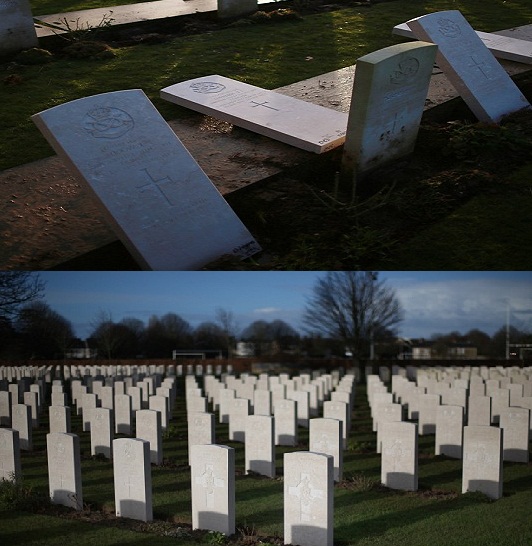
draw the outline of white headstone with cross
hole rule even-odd
[[[322,153],[337,147],[344,143],[347,124],[347,114],[272,91],[268,90],[218,75],[210,75],[175,84],[161,90],[161,97],[169,101],[271,138],[311,152]]]
[[[502,451],[503,447],[502,440],[503,432],[500,428],[491,426],[465,426],[464,431],[462,479],[462,493],[478,491],[494,499],[502,498],[503,488],[503,462]]]
[[[251,472],[272,478],[276,475],[275,462],[274,429],[274,418],[269,415],[249,415],[246,420],[245,437],[245,464],[246,474]]]
[[[418,439],[417,424],[404,422],[383,422],[381,430],[382,445],[381,448],[382,453],[381,466],[381,481],[383,485],[392,489],[412,491],[416,491],[418,487]]]
[[[500,413],[500,427],[503,431],[503,460],[508,461],[525,463],[529,463],[530,415],[530,410],[525,408],[515,407],[509,407]]]
[[[52,503],[64,505],[79,510],[83,510],[83,498],[82,491],[80,445],[79,438],[77,435],[68,433],[57,433],[53,432],[46,435],[49,485],[50,498]]]
[[[155,410],[145,409],[147,410],[137,410],[135,413],[136,437],[149,442],[150,460],[152,464],[158,465],[162,464],[163,460],[162,428],[161,425],[161,413]]]
[[[115,498],[115,506],[116,516],[130,518],[146,522],[153,520],[152,501],[152,484],[150,458],[150,443],[141,439],[121,438],[113,440],[113,463]]]
[[[410,154],[414,149],[431,77],[436,50],[436,46],[422,42],[392,45],[364,56],[357,60],[346,138],[342,160],[342,167],[346,177],[355,174],[363,174],[397,158]]]
[[[328,418],[314,418],[309,420],[309,451],[319,453],[323,453],[333,457],[334,481],[339,482],[342,480],[343,468],[343,449],[342,430],[343,424],[341,420]]]
[[[235,457],[234,448],[213,444],[191,446],[192,457],[191,474],[192,520],[193,529],[201,529],[217,531],[229,536],[235,532]]]
[[[407,25],[418,39],[433,43],[438,46],[436,62],[477,118],[484,122],[498,122],[503,116],[525,108],[530,108],[529,102],[473,29],[459,10],[448,10],[429,14],[407,21]]]
[[[462,459],[462,454],[464,416],[464,408],[461,406],[445,405],[437,406],[435,440],[435,455],[444,455],[453,458]]]
[[[35,114],[32,119],[53,147],[79,176],[96,199],[111,226],[142,268],[157,270],[173,270],[196,269],[224,255],[246,258],[260,251],[260,247],[166,122],[141,90],[125,90],[83,98]]]
[[[297,544],[301,546],[332,546],[334,533],[333,508],[334,484],[333,457],[324,453],[302,452],[294,452],[284,454],[284,544]]]

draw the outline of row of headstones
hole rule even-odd
[[[135,380],[147,375],[159,375],[174,376],[195,375],[200,376],[205,374],[219,376],[233,373],[233,366],[229,364],[197,364],[143,365],[85,365],[40,366],[0,366],[0,390],[6,390],[6,383],[23,380],[30,383],[32,379],[42,379],[47,383],[51,383],[53,379],[61,378],[68,380],[78,378],[82,379],[95,376],[102,376],[106,378],[114,378],[118,376],[131,377]]]
[[[317,459],[309,452],[305,472],[288,488],[285,507],[291,514],[285,516],[285,532],[287,537],[300,537],[298,544],[332,544],[332,483],[325,488],[327,495],[327,518],[324,524],[322,515],[316,518],[313,509],[320,513],[325,510],[321,493],[316,507],[312,509],[305,498],[300,499],[312,485],[341,479],[342,451],[345,447],[342,433],[343,421],[331,418],[310,419],[309,450],[329,454]],[[215,494],[217,489],[227,484],[234,498],[234,455],[229,447],[212,445],[211,452],[203,445],[193,444],[190,430],[199,414],[193,413],[189,417],[189,445],[192,470],[192,495],[193,523],[195,527],[220,531],[230,535],[234,530],[234,499],[227,508],[217,497],[225,498],[225,493]],[[145,520],[151,518],[151,477],[148,459],[151,447],[149,441],[142,444],[120,443],[120,440],[113,440],[113,449],[116,513],[120,516]],[[50,494],[53,501],[80,509],[83,503],[79,457],[79,437],[73,434],[52,432],[47,436]],[[246,470],[273,477],[275,473],[273,432],[274,428],[274,417],[263,415],[249,415],[246,430]],[[10,429],[0,429],[4,439],[0,444],[4,448],[8,446],[7,452],[2,453],[2,458],[15,474],[20,473],[20,459],[15,455],[18,451],[18,431]],[[289,454],[285,459],[285,483],[289,475],[302,467],[300,454]],[[354,384],[353,376],[346,376],[336,387],[351,391]],[[306,516],[304,511],[318,526],[318,539]],[[194,484],[201,485],[204,490],[194,496]],[[199,463],[204,453],[211,454],[207,463]],[[300,459],[290,473],[291,462],[295,457]],[[210,414],[210,430],[214,431],[214,415]],[[201,442],[212,443],[214,437],[213,433],[210,439],[206,437]],[[198,432],[205,428],[205,421],[200,421]],[[193,470],[198,463],[201,467],[200,475]],[[313,468],[316,464],[322,469],[315,475]],[[300,502],[299,511],[294,511],[294,502]],[[211,513],[203,508],[216,508],[216,514]],[[158,413],[147,410],[136,413]],[[326,476],[319,476],[325,470]],[[298,520],[293,522],[297,512]],[[220,521],[220,508],[223,514]],[[221,463],[217,458],[222,457]]]
[[[308,451],[284,454],[284,535],[286,544],[299,544],[303,546],[333,546],[333,507],[334,473],[332,456]],[[193,528],[217,531],[230,536],[235,532],[235,450],[227,446],[211,444],[191,446],[191,503]],[[150,442],[141,439],[121,438],[113,440],[113,472],[116,516],[145,521],[153,520],[150,451]],[[47,454],[50,498],[52,502],[79,510],[83,509],[83,500],[79,435],[64,433],[48,433],[47,438]],[[16,457],[19,449],[17,431],[0,427],[0,451],[2,468],[10,467],[10,476],[20,476],[20,458]]]
[[[374,429],[377,433],[377,452],[382,453],[382,482],[389,487],[404,489],[417,489],[418,435],[435,434],[435,454],[463,459],[463,492],[480,491],[493,498],[500,498],[502,491],[503,461],[528,463],[530,435],[532,426],[531,409],[522,406],[527,403],[526,396],[516,400],[516,406],[499,406],[497,416],[492,413],[491,396],[466,395],[469,387],[475,386],[475,381],[465,389],[460,382],[465,380],[456,379],[456,388],[446,382],[443,391],[459,389],[459,397],[444,400],[442,394],[426,394],[426,387],[409,387],[407,378],[400,376],[392,376],[392,392],[388,392],[387,386],[376,376],[368,376],[368,399],[371,407]],[[405,414],[417,423],[404,421]],[[458,404],[448,404],[450,399]],[[500,426],[491,426],[494,422]]]
[[[319,152],[344,144],[342,170],[354,179],[386,162],[411,153],[415,146],[435,59],[481,121],[497,122],[505,115],[531,105],[459,12],[426,15],[407,23],[428,41],[400,44],[382,49],[358,59],[349,115],[297,99],[215,75],[179,83],[160,90],[162,98],[297,146]],[[141,267],[148,269],[196,269],[226,253],[244,259],[260,251],[260,246],[141,90],[130,90],[102,94],[73,101],[36,114],[31,117],[52,146],[76,171],[99,200],[102,210]],[[144,219],[141,225],[131,222],[132,216]],[[187,177],[178,179],[174,173],[187,172]],[[194,249],[190,252],[174,252],[175,248]]]

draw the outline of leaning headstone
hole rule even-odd
[[[478,491],[494,499],[502,498],[503,487],[502,430],[497,427],[487,426],[465,426],[464,431],[463,456],[462,489],[462,493]]]
[[[530,430],[529,426],[530,414],[530,410],[524,408],[514,407],[510,407],[500,413],[500,427],[503,431],[503,460],[508,461],[525,463],[529,463],[529,446]]]
[[[484,122],[498,122],[503,116],[531,106],[528,101],[501,65],[485,45],[458,9],[427,14],[407,22],[408,26],[417,38],[438,45],[436,63],[446,76],[478,119]]]
[[[13,481],[17,481],[22,478],[21,467],[20,447],[19,442],[19,434],[17,430],[8,428],[0,428],[0,480]]]
[[[3,0],[0,4],[0,56],[2,56],[38,46],[38,41],[37,37],[29,0]]]
[[[251,14],[257,11],[257,0],[217,0],[217,14],[220,19],[228,19],[240,17]]]
[[[210,75],[174,84],[161,90],[161,97],[171,102],[258,133],[262,135],[311,152],[321,153],[339,146],[344,142],[347,123],[347,114],[275,92],[217,75]]]
[[[226,254],[246,258],[260,251],[260,247],[143,92],[139,90],[127,90],[101,94],[72,101],[34,115],[32,119],[54,148],[73,169],[98,201],[111,226],[142,268],[158,270],[196,269]]]
[[[146,522],[153,520],[152,505],[152,486],[150,456],[150,446],[149,442],[139,439],[122,438],[113,441],[113,463],[116,516],[129,518]]]
[[[284,543],[302,546],[333,546],[334,524],[334,504],[333,457],[322,453],[302,452],[294,452],[284,454]]]
[[[55,504],[59,504],[79,510],[83,508],[81,469],[80,446],[79,438],[76,434],[62,433],[55,433],[51,432],[46,436],[47,444],[47,451],[49,486],[51,502]]]
[[[195,412],[190,414],[187,416],[188,426],[188,441],[189,465],[191,465],[191,459],[192,455],[191,446],[196,445],[203,445],[214,444],[215,438],[214,413],[205,413]]]
[[[343,424],[341,420],[326,418],[314,418],[309,421],[309,451],[313,452],[326,454],[333,457],[334,481],[338,482],[342,481],[343,467],[343,451],[342,428]]]
[[[383,485],[392,489],[412,491],[416,491],[418,487],[418,436],[417,425],[413,423],[401,422],[386,422],[382,424],[382,449],[381,472],[381,481]]]
[[[16,404],[12,406],[12,428],[18,431],[19,435],[19,445],[21,450],[27,451],[31,451],[33,447],[32,431],[30,410],[29,406],[22,404]]]
[[[162,437],[161,416],[160,412],[153,410],[139,410],[135,412],[136,430],[136,437],[149,442],[150,461],[152,464],[159,465],[163,463],[163,450]]]
[[[213,444],[211,445],[196,445],[191,447],[192,455],[191,475],[192,525],[193,529],[202,529],[220,532],[228,536],[235,532],[235,453],[233,448]]]
[[[453,458],[462,459],[462,454],[463,428],[464,423],[463,406],[442,405],[437,407],[435,441],[435,455],[444,455]]]
[[[245,432],[245,469],[247,474],[251,472],[272,478],[275,477],[275,457],[274,434],[274,417],[267,415],[251,415],[247,417]]]
[[[346,179],[372,170],[388,162],[413,152],[425,103],[437,49],[435,45],[421,42],[394,45],[363,56],[357,60],[347,131],[342,160],[342,168]]]

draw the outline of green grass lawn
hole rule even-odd
[[[504,497],[494,502],[479,494],[461,494],[461,461],[434,455],[434,436],[419,437],[419,492],[393,491],[380,487],[380,455],[374,454],[376,435],[371,430],[370,415],[364,388],[358,386],[348,450],[344,451],[344,481],[334,487],[334,537],[337,546],[382,545],[424,546],[429,545],[528,545],[532,543],[532,519],[529,514],[532,501],[532,464],[504,463]],[[134,522],[120,526],[114,518],[114,502],[112,465],[110,461],[90,457],[90,435],[82,432],[80,418],[73,418],[73,432],[81,437],[83,495],[86,506],[85,517],[97,522],[68,518],[69,509],[62,510],[62,516],[50,514],[43,504],[36,503],[36,513],[12,509],[4,503],[0,511],[0,540],[2,544],[54,545],[73,540],[77,546],[117,544],[221,544],[244,545],[275,540],[280,545],[283,533],[283,506],[282,457],[285,452],[308,449],[308,432],[301,427],[298,448],[276,447],[277,479],[244,475],[244,445],[228,441],[227,425],[216,424],[216,443],[233,447],[236,453],[236,534],[228,541],[216,534],[190,531],[190,474],[187,463],[185,408],[182,395],[175,410],[171,426],[163,441],[165,464],[161,467],[152,467],[154,523]],[[24,484],[43,496],[47,495],[47,470],[45,448],[47,420],[43,415],[41,427],[34,431],[34,452],[23,454],[22,465]]]

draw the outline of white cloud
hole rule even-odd
[[[281,308],[271,307],[264,307],[262,308],[257,308],[253,310],[254,315],[255,314],[262,315],[271,315],[277,313],[281,313],[283,310]]]

